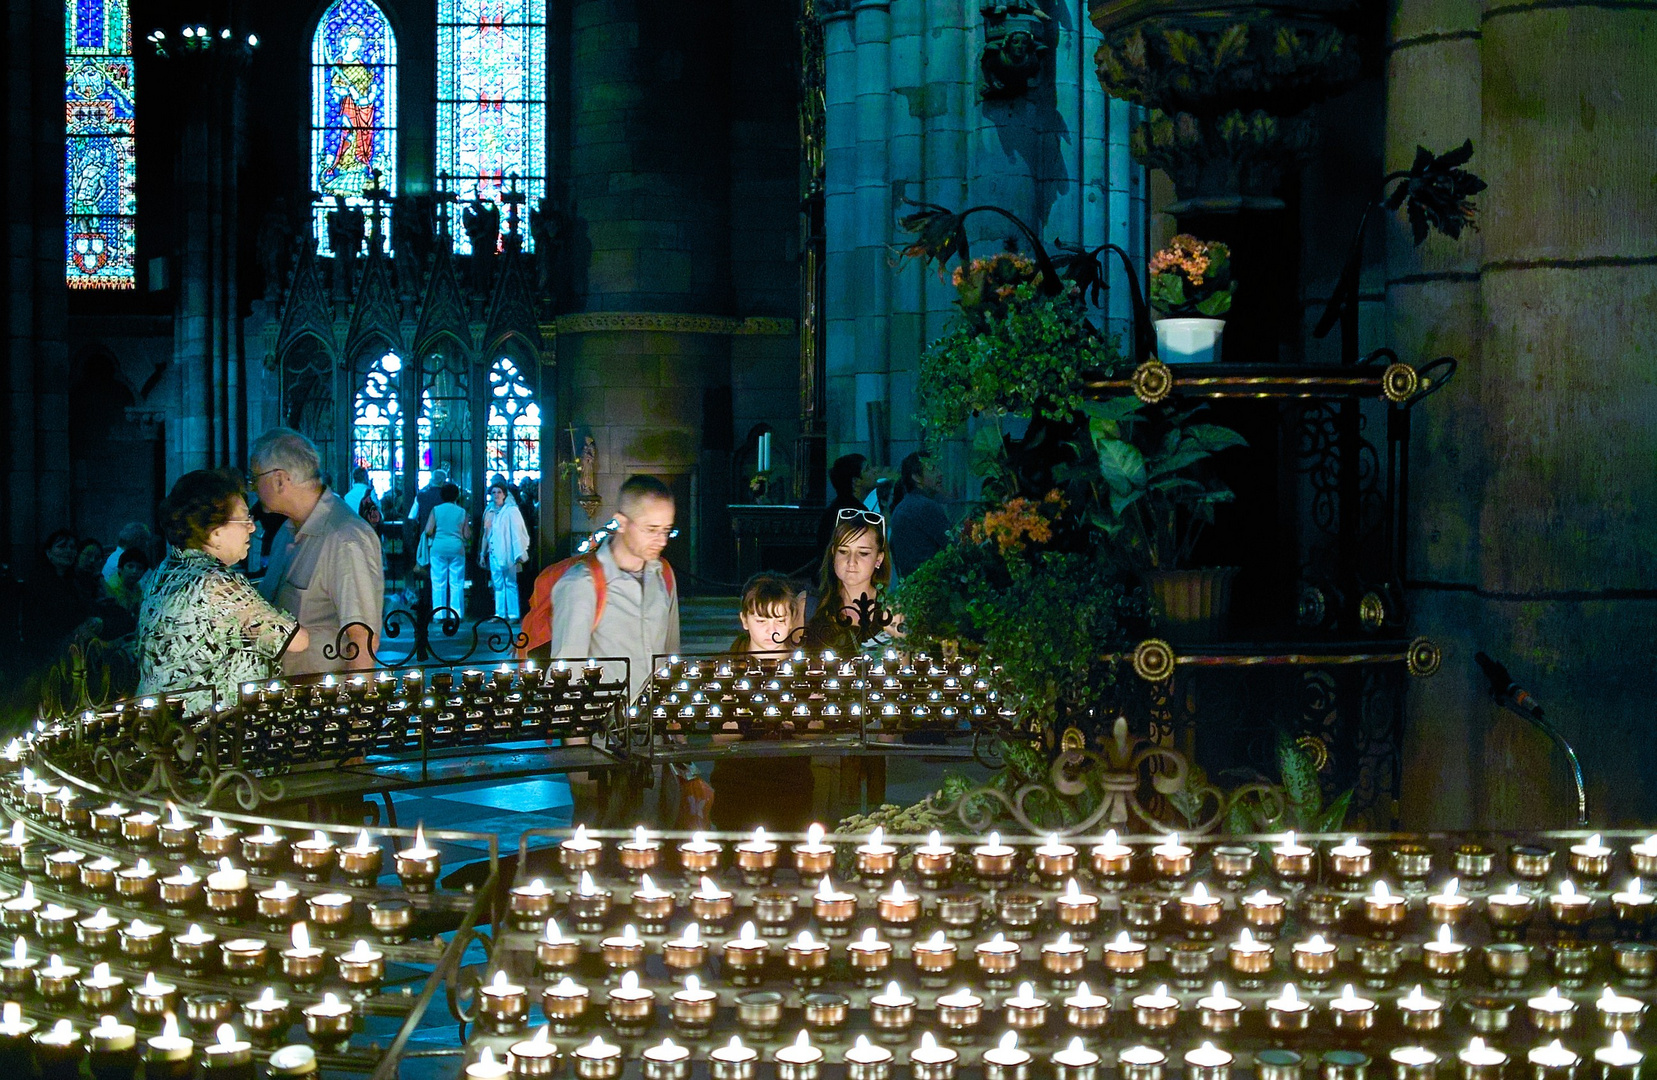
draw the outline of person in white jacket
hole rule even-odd
[[[484,513],[479,563],[489,571],[494,592],[496,616],[515,622],[521,617],[517,574],[527,558],[529,537],[520,509],[503,484],[495,483],[488,489],[489,504]]]

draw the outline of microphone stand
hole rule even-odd
[[[1584,777],[1578,756],[1568,740],[1550,723],[1544,718],[1543,710],[1511,679],[1506,668],[1482,652],[1475,654],[1475,659],[1489,680],[1491,697],[1496,704],[1524,720],[1548,737],[1565,755],[1570,766],[1577,797],[1577,825],[1586,827],[1588,821],[1588,805]]]

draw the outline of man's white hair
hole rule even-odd
[[[319,452],[311,440],[301,433],[285,426],[268,430],[253,443],[249,455],[252,471],[256,473],[281,469],[288,474],[290,481],[301,484],[320,481],[321,465]]]

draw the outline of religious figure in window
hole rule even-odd
[[[360,28],[353,26],[345,29],[341,35],[329,78],[331,90],[338,95],[339,113],[345,128],[340,134],[332,162],[323,169],[320,178],[327,190],[348,187],[354,194],[368,188],[369,170],[373,167],[376,105],[373,100],[374,76],[363,60],[367,37]]]

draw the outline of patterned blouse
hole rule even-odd
[[[263,682],[279,674],[278,660],[298,624],[292,616],[268,603],[244,576],[202,550],[172,548],[154,574],[140,610],[138,636],[141,694],[158,694],[200,686],[213,686],[221,702],[234,703],[244,682]],[[186,711],[193,716],[211,708],[211,693],[184,694]]]

